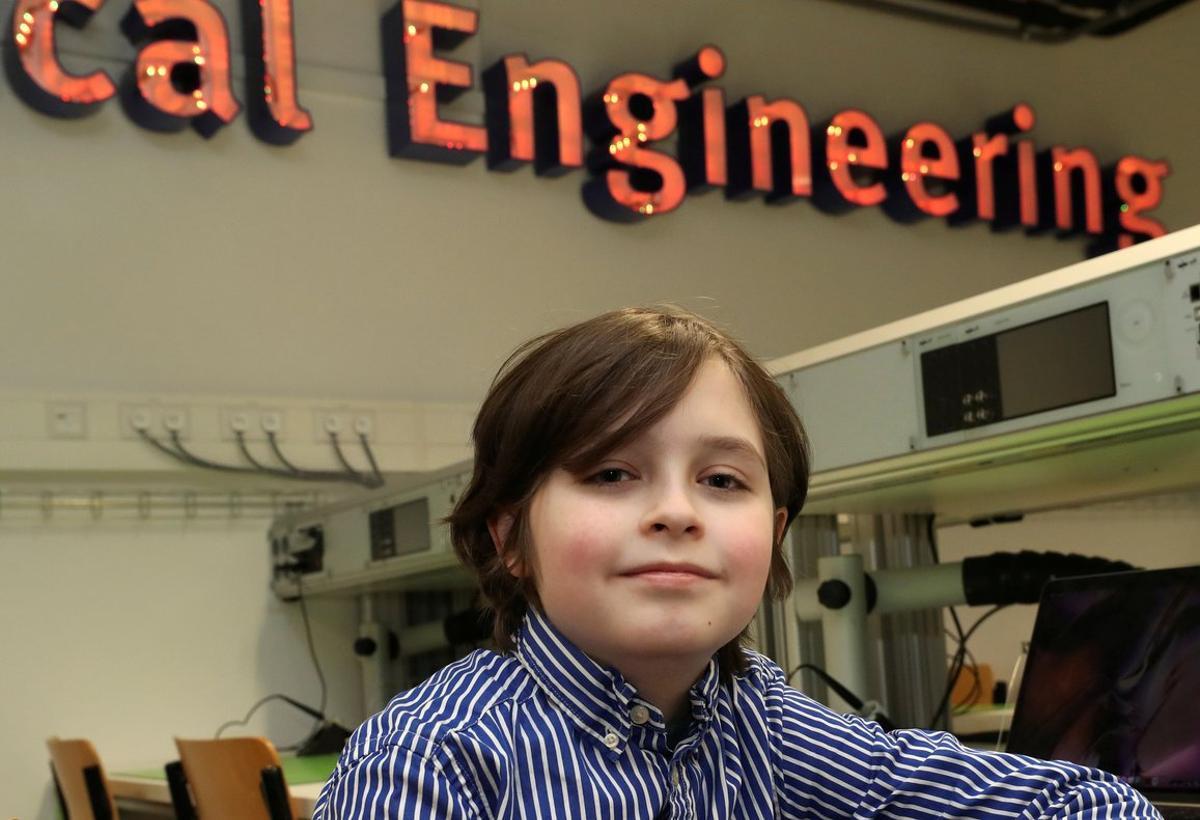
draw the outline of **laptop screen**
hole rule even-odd
[[[1160,794],[1191,794],[1200,792],[1200,568],[1196,567],[1062,579],[1050,582],[1043,591],[1007,747],[1012,752],[1088,765],[1114,773],[1139,789]]]

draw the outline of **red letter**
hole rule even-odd
[[[467,64],[433,57],[435,38],[451,47],[477,30],[478,15],[476,11],[430,0],[401,0],[383,19],[385,78],[387,97],[389,151],[391,155],[461,164],[468,163],[487,149],[487,134],[484,127],[440,120],[437,109],[438,100],[448,100],[472,86],[472,68]]]
[[[688,192],[703,192],[727,183],[725,96],[721,88],[706,88],[677,105],[679,120],[678,157],[684,171]],[[726,65],[724,53],[715,45],[706,45],[690,58],[675,67],[674,76],[685,81],[694,89],[701,84],[723,75]]]
[[[768,202],[777,202],[801,196],[811,196],[812,190],[808,117],[802,106],[791,99],[780,99],[767,103],[761,94],[747,98],[733,109],[731,153],[737,173],[731,177],[729,196],[736,197],[751,189],[765,193]]]
[[[825,169],[821,175],[831,181],[836,193],[844,202],[857,206],[878,205],[886,199],[885,184],[877,181],[860,187],[851,171],[855,166],[884,171],[888,163],[884,137],[877,123],[865,112],[851,109],[838,113],[826,128],[825,155]],[[819,203],[831,210],[843,210],[845,206],[828,196],[820,196]],[[857,134],[858,139],[851,143],[851,133]]]
[[[243,33],[247,63],[247,78],[248,118],[252,129],[259,138],[274,144],[290,144],[313,128],[311,115],[298,104],[297,93],[293,18],[291,0],[242,0]]]
[[[1053,164],[1054,193],[1056,216],[1056,225],[1060,231],[1069,233],[1078,230],[1078,223],[1074,215],[1071,178],[1071,171],[1078,170],[1082,173],[1086,231],[1093,234],[1103,234],[1103,222],[1101,206],[1100,172],[1097,160],[1090,150],[1083,148],[1070,150],[1055,145],[1050,151]]]
[[[972,135],[973,155],[975,159],[976,213],[980,219],[991,221],[996,219],[996,189],[994,175],[994,159],[1007,155],[1008,147],[1008,137],[1004,134],[997,134],[989,138],[986,133],[977,133]]]
[[[630,221],[672,211],[680,205],[686,193],[686,182],[681,166],[673,157],[642,147],[644,143],[665,138],[674,131],[677,121],[676,102],[689,96],[687,83],[682,78],[666,83],[644,74],[628,73],[614,78],[607,86],[602,99],[602,108],[607,124],[597,124],[597,132],[615,133],[607,142],[610,163],[602,180],[593,180],[584,186],[585,203],[599,216],[618,221]],[[633,108],[639,98],[645,109],[634,113]]]
[[[1037,169],[1035,149],[1034,144],[1028,140],[1023,140],[1017,143],[1018,159],[1018,190],[1020,217],[1021,224],[1032,229],[1039,227],[1039,201],[1037,183]]]
[[[524,55],[507,55],[484,73],[484,84],[488,105],[489,150],[488,165],[493,169],[512,170],[521,162],[533,162],[537,175],[557,175],[582,165],[582,140],[580,86],[574,70],[567,63],[546,59],[530,66]]]
[[[1116,192],[1124,203],[1120,210],[1119,223],[1126,231],[1133,232],[1152,238],[1164,235],[1166,230],[1160,222],[1140,215],[1143,211],[1151,210],[1160,204],[1162,196],[1162,180],[1171,172],[1167,162],[1156,162],[1133,156],[1124,156],[1116,164],[1115,183]],[[1118,238],[1118,246],[1124,248],[1138,241],[1131,233],[1121,233]],[[1143,191],[1139,193],[1134,186],[1134,178],[1140,178],[1143,182]]]
[[[952,192],[936,196],[930,195],[926,187],[926,177],[954,182],[959,179],[960,171],[954,143],[944,129],[934,123],[922,122],[911,127],[900,145],[901,178],[914,207],[923,214],[939,217],[947,217],[959,209],[959,197]],[[927,146],[935,149],[931,156],[926,150]]]
[[[1039,227],[1036,156],[1033,143],[1027,140],[1013,141],[1010,136],[1030,131],[1036,123],[1036,113],[1027,103],[1018,103],[1011,108],[987,119],[985,130],[972,135],[970,147],[973,159],[974,215],[991,222],[995,229],[1008,228],[1020,223],[1031,229]]]
[[[77,27],[81,27],[105,0],[53,0],[15,0],[11,21],[11,42],[5,51],[16,92],[30,105],[47,114],[62,117],[79,116],[96,110],[100,104],[113,96],[116,90],[111,78],[102,70],[81,77],[67,73],[57,59],[55,46],[54,23],[58,17]]]
[[[719,88],[706,88],[679,104],[679,158],[684,170],[689,192],[701,192],[727,184],[725,99],[723,90]]]
[[[240,108],[230,89],[229,45],[226,25],[221,13],[203,0],[135,0],[122,25],[129,39],[136,44],[151,38],[155,27],[177,21],[189,24],[195,31],[197,40],[157,39],[144,46],[138,54],[133,76],[133,85],[126,97],[130,115],[144,127],[166,131],[178,130],[190,122],[199,133],[208,138],[238,115]],[[172,81],[173,73],[195,78],[190,94],[180,91]]]

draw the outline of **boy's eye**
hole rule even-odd
[[[617,483],[628,480],[632,477],[628,471],[618,468],[607,468],[596,473],[588,479],[590,483],[605,484]]]
[[[741,481],[732,475],[728,474],[714,474],[706,477],[704,480],[708,485],[721,490],[733,490],[742,489],[746,486]]]

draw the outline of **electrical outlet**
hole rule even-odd
[[[375,412],[367,410],[341,409],[319,409],[314,411],[314,433],[316,442],[328,442],[331,433],[337,435],[340,441],[357,441],[359,434],[370,436],[375,426]]]
[[[129,439],[140,439],[139,430],[151,435],[157,435],[158,429],[160,408],[156,405],[148,404],[123,404],[119,406],[119,433],[122,438]]]
[[[73,402],[53,402],[47,404],[47,433],[51,439],[83,439],[87,437],[86,411],[86,404]]]
[[[267,441],[267,431],[279,432],[282,414],[275,410],[265,410],[252,406],[221,407],[219,424],[221,440],[235,442],[239,431],[246,441]]]
[[[160,439],[170,439],[174,433],[182,440],[187,440],[190,435],[190,412],[187,407],[176,405],[162,405],[151,402],[139,404],[120,404],[119,409],[119,434],[124,439],[137,439],[141,437],[139,431]]]
[[[282,435],[283,419],[283,413],[276,411],[264,411],[259,414],[259,426],[264,434],[272,433],[278,436]]]
[[[314,431],[314,440],[318,442],[328,442],[331,433],[341,436],[351,422],[349,413],[345,411],[326,409],[318,409],[313,411]]]
[[[357,435],[370,437],[374,430],[374,414],[362,413],[356,413],[353,419],[353,432]]]
[[[176,434],[180,439],[187,439],[190,430],[189,413],[187,407],[172,406],[161,408],[160,422],[163,434],[169,438]]]

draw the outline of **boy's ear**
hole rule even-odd
[[[509,571],[516,577],[522,577],[524,573],[519,556],[515,553],[505,554],[504,545],[510,534],[516,517],[511,512],[503,512],[489,518],[487,524],[492,541],[497,553],[504,561]]]
[[[778,546],[781,542],[788,522],[788,510],[784,507],[779,507],[774,514],[774,539],[773,543]]]

